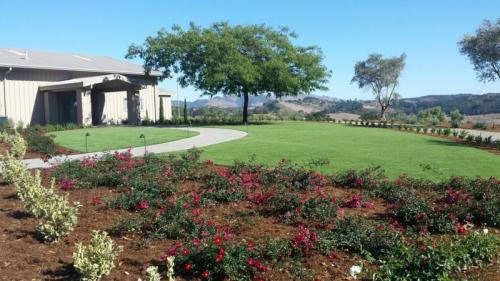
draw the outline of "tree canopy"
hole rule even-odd
[[[417,116],[419,121],[423,123],[431,123],[432,125],[436,125],[446,120],[446,115],[439,106],[434,107],[430,108],[420,111]]]
[[[406,56],[404,53],[398,57],[383,58],[382,54],[370,54],[367,60],[357,62],[355,65],[355,74],[350,83],[357,83],[360,88],[367,88],[371,89],[373,94],[381,109],[380,116],[381,120],[385,120],[385,111],[396,102],[400,95],[396,91],[401,73],[405,65]]]
[[[192,23],[187,31],[175,24],[170,32],[163,29],[154,36],[148,37],[142,46],[131,45],[128,51],[127,58],[139,57],[143,60],[146,71],[150,71],[154,69],[162,71],[166,77],[171,77],[174,73],[179,74],[178,81],[182,87],[191,86],[202,91],[204,95],[213,96],[217,94],[244,96],[243,122],[247,122],[248,102],[249,95],[272,94],[278,97],[311,93],[316,90],[327,90],[325,85],[331,73],[322,63],[323,56],[321,50],[315,46],[302,47],[294,45],[291,40],[297,36],[286,28],[274,29],[265,25],[238,25],[232,26],[225,22],[218,22],[205,29]]]
[[[486,20],[477,30],[475,35],[465,35],[463,39],[458,42],[460,48],[460,52],[465,55],[468,56],[473,65],[479,80],[485,82],[500,79],[500,18],[498,18],[496,23]]]

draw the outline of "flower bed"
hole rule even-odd
[[[0,263],[21,259],[27,269],[23,278],[53,279],[62,276],[70,279],[78,276],[72,266],[71,253],[76,252],[75,241],[90,241],[91,230],[107,231],[116,243],[124,248],[115,261],[115,267],[104,280],[137,280],[151,273],[155,265],[165,280],[168,259],[178,280],[347,280],[355,277],[380,280],[402,280],[411,276],[418,276],[422,279],[432,276],[445,281],[449,276],[494,276],[500,243],[498,229],[500,198],[500,182],[496,179],[470,179],[454,178],[438,183],[405,177],[393,181],[386,179],[382,170],[347,171],[330,177],[285,161],[267,169],[255,163],[238,162],[231,166],[216,166],[210,161],[200,162],[200,151],[192,150],[180,156],[163,158],[152,155],[141,158],[131,158],[129,153],[116,153],[103,158],[68,162],[54,169],[43,171],[44,178],[56,177],[57,193],[67,195],[69,200],[81,202],[78,225],[73,232],[54,245],[33,242],[28,235],[16,240],[26,226],[32,226],[31,218],[18,218],[7,215],[16,209],[16,199],[5,199],[9,189],[3,190],[2,197],[10,211],[0,211],[0,226],[9,228],[8,239],[13,241],[8,247],[18,247],[18,252],[0,248],[10,253]],[[33,270],[27,255],[35,256],[46,269],[42,271]],[[34,250],[29,252],[20,250],[23,243],[32,243]],[[20,276],[13,267],[7,266],[1,271]],[[14,224],[19,219],[28,220],[23,224]],[[44,255],[51,250],[55,255]]]

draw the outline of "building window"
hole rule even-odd
[[[124,98],[123,103],[124,112],[128,112],[128,107],[127,98]]]

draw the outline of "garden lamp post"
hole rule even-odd
[[[88,138],[90,135],[90,134],[88,131],[85,135],[85,142],[86,152],[88,152]]]
[[[141,138],[144,140],[144,150],[146,154],[147,151],[147,145],[145,133],[144,135],[143,133],[138,137]]]

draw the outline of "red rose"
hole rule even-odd
[[[95,206],[96,205],[98,205],[102,203],[101,197],[97,196],[96,196],[91,199],[91,203]]]
[[[222,238],[220,236],[216,236],[214,240],[214,242],[217,246],[218,245],[222,244]]]
[[[147,201],[143,200],[137,205],[137,209],[142,210],[149,208],[149,205]]]
[[[252,252],[254,251],[254,242],[250,241],[248,244],[248,250]]]
[[[225,253],[225,249],[221,247],[220,249],[219,247],[219,255],[223,256]]]
[[[215,259],[216,263],[221,263],[223,259],[223,256],[221,255],[217,255]]]
[[[190,263],[185,263],[183,267],[185,271],[190,271],[193,267],[194,266]]]
[[[210,275],[210,274],[208,270],[204,270],[206,271],[202,271],[204,272],[201,274],[203,278],[208,279]]]
[[[185,255],[189,255],[190,252],[189,249],[185,248],[182,250],[182,254]]]

